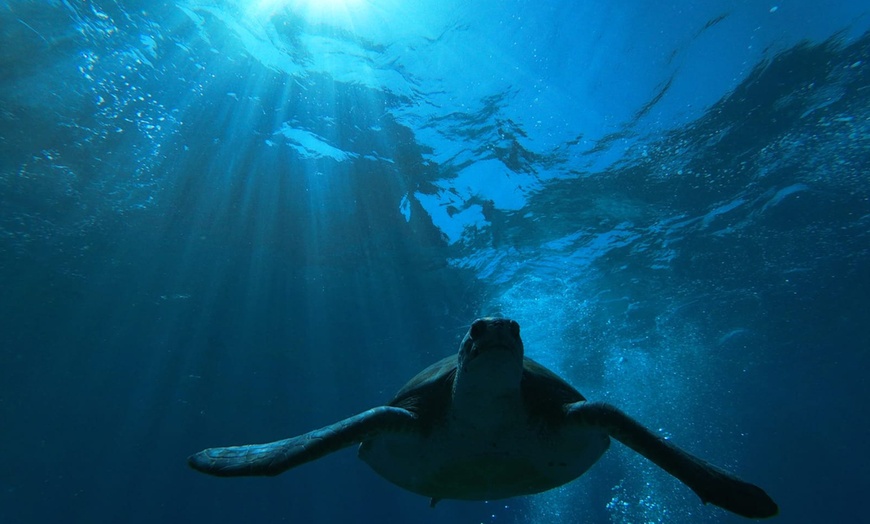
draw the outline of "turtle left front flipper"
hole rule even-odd
[[[187,462],[193,469],[215,476],[274,476],[294,467],[360,442],[384,432],[404,432],[416,428],[416,415],[405,409],[388,406],[380,406],[322,428],[294,437],[270,443],[205,449],[189,457]]]
[[[611,405],[595,402],[576,402],[565,406],[566,415],[573,422],[584,426],[597,427],[605,431],[611,436],[647,458],[691,488],[705,504],[710,503],[742,516],[750,518],[768,518],[778,514],[778,506],[764,490],[681,449],[655,434],[635,420]]]

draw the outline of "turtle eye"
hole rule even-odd
[[[519,339],[520,337],[520,327],[519,325],[516,321],[512,320],[510,322],[510,327],[511,333],[515,338]]]
[[[487,328],[486,323],[483,319],[478,319],[473,322],[470,329],[470,335],[472,339],[477,339],[484,335]]]

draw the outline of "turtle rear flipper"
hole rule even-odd
[[[688,453],[659,437],[638,422],[616,408],[607,404],[594,402],[578,402],[566,406],[567,417],[577,423],[602,428],[611,436],[647,458],[691,488],[705,504],[710,503],[742,516],[752,518],[768,518],[778,514],[778,506],[764,490]]]
[[[189,457],[187,462],[193,469],[215,476],[274,476],[294,467],[360,442],[384,432],[404,432],[415,428],[416,415],[405,409],[387,406],[381,406],[299,436],[270,443],[205,449]]]

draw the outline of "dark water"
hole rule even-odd
[[[536,497],[486,503],[444,502],[436,508],[377,477],[348,450],[271,479],[213,479],[188,470],[185,456],[203,447],[284,438],[383,403],[417,370],[452,351],[475,316],[502,313],[523,325],[527,353],[566,377],[587,397],[611,401],[689,449],[763,486],[780,503],[780,522],[861,522],[866,516],[870,339],[870,13],[868,2],[792,2],[633,3],[631,9],[562,2],[363,2],[325,13],[295,2],[269,13],[239,2],[1,2],[0,24],[0,522],[668,522],[737,522],[741,519],[701,504],[689,490],[618,444],[578,482]]]

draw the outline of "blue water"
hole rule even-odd
[[[527,354],[564,376],[588,398],[612,402],[680,445],[764,487],[781,506],[780,523],[860,522],[867,520],[870,334],[870,5],[864,1],[579,2],[358,0],[326,9],[301,1],[0,1],[0,523],[103,522],[725,523],[744,520],[700,503],[691,491],[618,443],[581,479],[539,496],[484,503],[444,501],[433,511],[426,500],[386,483],[347,450],[274,478],[216,479],[188,470],[186,455],[208,446],[259,442],[292,436],[383,403],[420,368],[452,352],[474,317],[508,315],[522,324]]]

